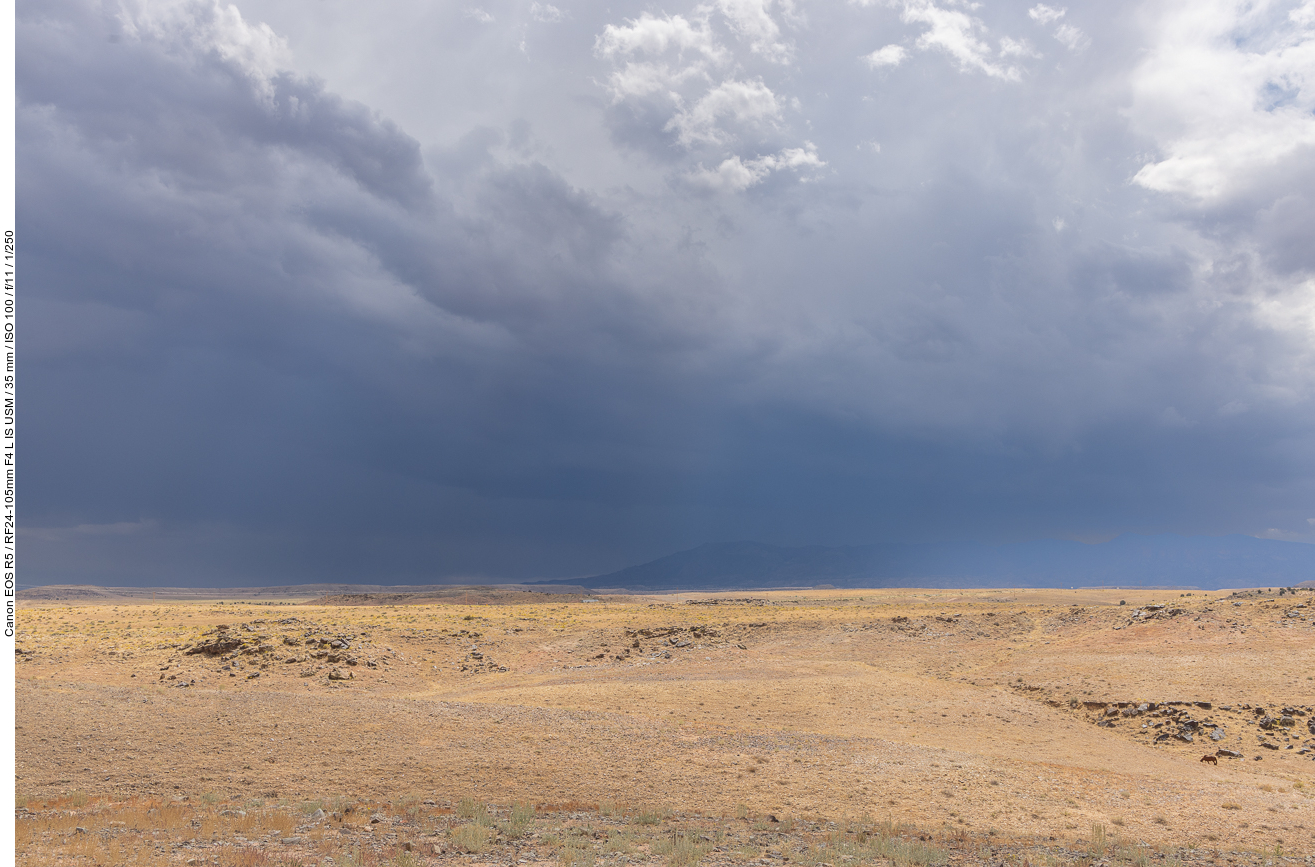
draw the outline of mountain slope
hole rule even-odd
[[[597,588],[625,588],[633,590],[726,589],[833,584],[840,587],[922,586],[988,586],[1171,585],[1212,589],[1249,586],[1290,586],[1315,578],[1315,545],[1261,539],[1238,535],[1220,537],[1146,536],[1127,534],[1095,546],[1067,540],[1045,540],[996,546],[975,543],[891,544],[837,547],[784,547],[746,541],[707,544],[646,563],[571,583]]]

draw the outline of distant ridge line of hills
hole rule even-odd
[[[397,585],[341,583],[210,588],[19,584],[18,596],[21,601],[180,600],[335,598],[366,595],[425,596],[437,601],[456,601],[472,594],[544,594],[585,596],[604,592],[639,593],[782,590],[830,587],[841,589],[900,587],[955,588],[1043,588],[1050,587],[1180,589],[1214,590],[1265,587],[1315,587],[1315,545],[1235,535],[1214,537],[1124,535],[1104,543],[1088,544],[1064,540],[1045,540],[994,546],[977,543],[892,543],[836,547],[814,546],[786,547],[748,541],[711,543],[617,571],[588,578],[510,583],[474,582]]]
[[[329,583],[248,587],[140,587],[54,584],[25,587],[18,590],[18,599],[28,602],[110,602],[122,600],[195,601],[223,600],[248,601],[312,598],[332,600],[336,603],[354,596],[385,597],[406,597],[410,602],[421,596],[440,601],[461,601],[464,596],[474,596],[486,602],[491,591],[562,595],[588,595],[591,590],[577,584],[562,584],[549,587],[523,584],[474,584],[392,585]]]
[[[635,591],[766,589],[776,587],[810,587],[825,583],[840,588],[923,587],[1176,587],[1208,590],[1228,588],[1298,586],[1315,580],[1315,545],[1235,535],[1216,537],[1124,534],[1105,543],[1089,544],[1065,540],[1043,540],[994,546],[977,543],[892,543],[838,547],[811,546],[785,547],[749,541],[711,543],[607,574],[561,582],[538,582],[529,586],[561,584]]]

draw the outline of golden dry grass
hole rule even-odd
[[[463,796],[507,805],[521,800],[561,814],[581,805],[628,812],[628,828],[656,828],[674,813],[795,817],[881,815],[912,826],[1013,839],[1079,840],[1098,822],[1149,844],[1315,852],[1311,754],[1299,755],[1304,727],[1263,733],[1281,749],[1259,750],[1259,729],[1228,707],[1309,705],[1315,698],[1315,627],[1286,617],[1292,598],[1149,591],[958,591],[901,590],[697,595],[533,604],[344,607],[228,601],[113,605],[25,604],[20,612],[17,789],[49,826],[24,839],[95,848],[72,837],[60,810],[81,812],[105,797],[134,815],[127,827],[149,827],[172,840],[296,835],[302,802],[390,801],[418,823],[441,823]],[[1140,718],[1099,729],[1086,701],[1209,701],[1228,739],[1246,758],[1202,766],[1200,743],[1153,743]],[[233,660],[184,652],[222,623],[248,642]],[[1131,611],[1158,600],[1184,612],[1130,624]],[[353,810],[340,823],[364,834],[371,815]],[[329,681],[333,667],[352,673],[350,681]],[[345,655],[327,645],[347,636]],[[256,858],[239,847],[224,857]],[[318,845],[324,829],[302,833]],[[156,858],[144,848],[125,857]]]

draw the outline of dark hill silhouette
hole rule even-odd
[[[955,587],[1177,586],[1203,588],[1290,586],[1315,579],[1315,545],[1235,535],[1218,537],[1150,536],[1126,534],[1104,543],[1091,544],[1062,540],[1044,540],[995,546],[976,543],[881,544],[839,547],[783,547],[748,541],[712,543],[608,574],[562,582],[593,588],[623,588],[631,590],[700,590],[811,586],[824,583],[844,588],[906,586]]]

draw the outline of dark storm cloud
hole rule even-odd
[[[794,543],[1097,536],[1127,530],[1306,532],[1310,503],[1310,235],[1301,155],[1259,127],[1255,147],[1278,147],[1276,163],[1201,167],[1200,130],[1157,132],[1161,79],[1137,78],[1130,19],[1034,5],[969,13],[928,3],[817,8],[750,2],[615,13],[598,8],[428,7],[411,31],[380,18],[388,49],[419,71],[431,62],[452,75],[402,101],[392,120],[297,68],[297,47],[225,4],[40,2],[19,5],[19,227],[23,241],[24,550],[27,580],[177,583],[559,576],[604,571],[704,541],[743,537]],[[364,76],[353,87],[397,101],[394,86]],[[1248,180],[1219,187],[1234,168]]]

